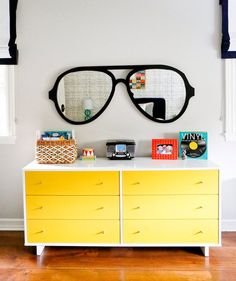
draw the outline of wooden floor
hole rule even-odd
[[[95,281],[132,281],[136,280],[149,281],[210,281],[236,281],[236,232],[224,233],[222,241],[223,247],[210,249],[210,257],[206,258],[202,255],[199,248],[100,248],[58,247],[46,247],[42,256],[37,257],[35,254],[35,247],[25,247],[23,240],[23,232],[12,232],[0,231],[0,281],[9,281],[13,280],[32,281],[38,280],[47,281],[56,280],[71,281],[75,280],[84,281],[90,280]]]

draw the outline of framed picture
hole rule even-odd
[[[178,157],[178,140],[176,139],[153,139],[152,142],[152,159],[163,159],[176,160]]]

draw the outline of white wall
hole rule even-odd
[[[1,170],[0,183],[0,218],[22,218],[22,173],[21,168],[34,158],[35,133],[36,129],[75,129],[80,147],[91,145],[95,148],[98,157],[105,154],[105,140],[113,138],[134,138],[137,143],[137,155],[146,156],[151,154],[151,138],[176,137],[179,130],[203,130],[209,132],[209,158],[222,166],[222,194],[223,220],[236,220],[236,175],[235,171],[236,143],[225,143],[223,136],[224,125],[221,119],[224,102],[223,90],[224,64],[220,57],[220,8],[216,0],[181,0],[177,1],[169,0],[118,0],[89,0],[42,0],[38,1],[22,0],[18,2],[17,21],[19,56],[19,65],[15,67],[16,91],[17,140],[15,145],[0,145]],[[57,113],[53,104],[48,98],[48,92],[60,72],[72,67],[87,65],[121,65],[123,64],[165,64],[173,66],[184,72],[195,89],[195,97],[191,99],[185,114],[176,122],[168,124],[159,124],[146,119],[134,106],[130,100],[124,86],[119,83],[112,101],[104,113],[92,123],[80,126],[72,126],[61,119]]]

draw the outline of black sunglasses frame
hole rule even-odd
[[[184,73],[177,69],[173,67],[165,65],[120,65],[118,66],[90,66],[76,67],[68,70],[59,75],[53,87],[49,92],[49,99],[53,101],[55,105],[57,111],[62,118],[66,121],[70,123],[75,125],[79,125],[86,124],[93,121],[101,115],[105,110],[108,106],[113,97],[115,90],[117,84],[121,82],[125,84],[129,95],[132,101],[138,110],[149,119],[156,122],[161,123],[169,123],[173,122],[182,116],[186,109],[188,105],[190,98],[194,96],[194,89],[189,83]],[[130,77],[136,72],[144,70],[148,70],[149,69],[162,69],[174,71],[180,75],[184,82],[186,90],[186,96],[184,105],[181,111],[174,118],[167,120],[157,119],[148,114],[138,105],[137,101],[140,100],[140,103],[144,102],[143,99],[138,99],[133,97],[133,94],[129,86]],[[80,71],[95,71],[102,72],[106,74],[111,77],[112,81],[112,87],[111,92],[108,99],[104,105],[99,112],[87,120],[81,121],[74,121],[67,118],[62,112],[58,104],[57,97],[57,91],[60,80],[66,75],[70,73],[77,72]],[[127,79],[121,79],[123,78],[116,79],[112,72],[108,70],[118,70],[120,69],[131,69],[126,78]]]

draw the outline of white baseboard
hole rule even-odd
[[[7,231],[20,231],[24,230],[24,220],[22,219],[1,219],[0,217],[0,231],[6,230]],[[221,230],[224,231],[236,231],[236,220],[226,219],[224,220],[222,220]]]
[[[0,231],[20,231],[24,230],[24,220],[22,219],[11,219],[7,218],[7,219],[0,218]]]
[[[222,220],[221,223],[221,227],[222,229],[220,230],[224,231],[233,232],[231,231],[236,231],[236,220],[230,219],[224,219],[226,220]]]

